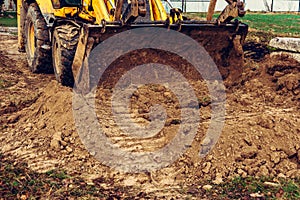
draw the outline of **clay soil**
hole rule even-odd
[[[26,162],[30,169],[37,172],[46,172],[53,169],[65,170],[69,175],[81,177],[90,185],[97,184],[108,190],[118,187],[135,188],[132,195],[146,194],[153,198],[168,198],[173,197],[179,199],[186,198],[179,192],[181,188],[195,188],[190,197],[200,198],[202,193],[197,193],[197,188],[202,188],[203,182],[211,181],[214,185],[237,176],[245,177],[249,176],[258,177],[286,177],[292,179],[300,176],[300,63],[286,56],[271,57],[269,52],[264,43],[258,43],[254,40],[248,39],[244,46],[245,56],[245,65],[242,75],[235,83],[226,89],[226,110],[225,125],[221,135],[213,149],[203,158],[199,158],[199,149],[210,141],[202,141],[210,121],[210,101],[201,80],[190,80],[199,101],[201,121],[197,134],[193,142],[186,152],[173,163],[166,167],[156,171],[133,174],[120,172],[109,167],[96,160],[86,149],[79,138],[75,125],[72,109],[72,89],[58,84],[53,74],[32,74],[27,67],[25,54],[17,52],[17,36],[5,35],[0,35],[0,66],[1,70],[0,79],[0,144],[2,153],[13,158],[15,162]],[[98,119],[108,137],[122,148],[132,151],[151,151],[160,148],[168,143],[173,137],[180,124],[180,114],[174,94],[166,88],[155,85],[151,85],[139,88],[134,94],[131,100],[132,105],[131,110],[134,119],[136,123],[146,124],[150,121],[148,113],[151,105],[162,103],[166,108],[168,115],[166,126],[162,132],[151,138],[137,140],[119,134],[119,129],[111,115],[110,104],[111,90],[112,86],[104,81],[99,87],[96,104]]]

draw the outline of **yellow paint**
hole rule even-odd
[[[95,18],[94,17],[93,18],[94,14],[92,15],[89,13],[84,12],[80,12],[79,15],[80,18],[88,21],[93,22]]]
[[[110,17],[105,3],[104,0],[96,0],[98,1],[93,0],[93,6],[92,4],[96,18],[96,24],[101,24],[102,19],[103,20],[108,21],[110,21]]]
[[[77,13],[78,13],[78,9],[75,7],[66,7],[64,8],[58,9],[54,9],[54,15],[60,17],[66,17],[68,15],[72,17],[73,16]]]
[[[155,21],[166,20],[167,18],[168,17],[166,12],[163,6],[161,1],[159,0],[151,0],[151,6],[152,4],[151,8],[152,7],[153,18]]]
[[[36,2],[39,6],[40,9],[43,14],[45,14],[54,13],[55,9],[53,8],[51,0],[36,0]]]
[[[23,40],[21,32],[21,12],[22,0],[17,0],[17,14],[18,30],[18,45],[19,49],[22,49],[23,47]]]
[[[115,20],[114,19],[114,16],[112,15],[111,10],[114,9],[114,11],[116,7],[115,6],[115,1],[113,0],[105,0],[105,3],[109,14],[110,20],[111,21]]]
[[[152,6],[152,2],[153,1],[149,0],[150,14],[150,20],[153,21],[154,21],[153,11]]]
[[[76,7],[66,7],[59,9],[54,9],[52,5],[52,0],[36,0],[37,3],[43,15],[44,14],[52,14],[59,17],[75,16],[77,13],[80,18],[94,23],[95,20],[95,24],[101,24],[102,20],[109,21],[113,21],[114,17],[110,11],[115,8],[115,4],[116,4],[115,0],[83,0],[83,7],[81,10]],[[161,0],[149,0],[150,12],[150,18],[152,21],[167,20],[168,16],[162,4]],[[20,8],[23,0],[18,0],[18,23],[20,20]],[[89,6],[91,2],[93,3],[92,7],[94,11],[89,11]],[[17,24],[20,29],[20,23]],[[20,38],[18,43],[21,43]],[[20,30],[18,34],[21,35]]]
[[[35,36],[34,27],[33,23],[31,23],[28,31],[29,39],[29,45],[30,57],[33,57],[34,56],[35,48]]]

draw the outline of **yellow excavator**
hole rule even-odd
[[[240,73],[230,73],[231,70],[241,71],[243,64],[243,54],[241,46],[245,39],[249,27],[236,19],[245,15],[243,2],[239,0],[225,0],[228,4],[220,14],[217,19],[212,20],[217,0],[211,0],[207,14],[207,19],[203,20],[195,20],[185,17],[180,9],[174,8],[169,0],[17,0],[18,22],[18,43],[19,51],[26,52],[29,67],[31,71],[35,73],[46,72],[54,72],[57,80],[63,85],[72,86],[76,80],[77,75],[81,69],[84,61],[95,46],[114,34],[130,29],[142,27],[156,27],[177,30],[189,36],[201,44],[206,49],[217,65],[224,79],[235,80]]]

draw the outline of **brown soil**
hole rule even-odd
[[[222,180],[239,175],[243,177],[250,176],[267,176],[295,178],[300,176],[300,64],[294,60],[284,56],[271,58],[265,47],[254,42],[245,44],[245,55],[246,63],[242,75],[235,85],[227,89],[225,126],[218,142],[210,153],[203,159],[199,158],[198,153],[206,130],[210,121],[210,106],[206,99],[205,87],[201,81],[190,80],[200,102],[201,124],[196,137],[189,150],[173,164],[156,172],[133,174],[125,174],[114,170],[102,164],[90,155],[80,140],[75,128],[72,110],[72,89],[58,84],[53,75],[33,74],[27,69],[25,55],[17,52],[17,41],[15,36],[8,36],[0,35],[0,65],[1,69],[0,80],[0,90],[1,94],[0,105],[0,144],[2,153],[16,156],[16,162],[25,161],[31,169],[41,172],[57,168],[63,169],[73,175],[80,176],[92,184],[94,179],[105,188],[112,188],[116,186],[135,186],[143,193],[152,193],[157,197],[171,197],[184,198],[177,193],[173,189],[192,186],[202,187],[203,180],[213,180],[216,184]],[[141,123],[148,123],[148,112],[151,105],[161,101],[169,111],[168,122],[163,132],[154,138],[145,140],[135,140],[131,138],[117,137],[118,130],[111,116],[110,105],[111,88],[104,84],[98,88],[98,97],[104,101],[97,101],[97,114],[108,136],[122,147],[133,151],[139,147],[139,151],[150,151],[164,145],[174,136],[174,132],[178,127],[178,113],[175,99],[173,94],[165,88],[160,88],[149,86],[141,88],[137,91],[132,99],[132,112],[135,120]]]

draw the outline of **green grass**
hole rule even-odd
[[[0,17],[0,26],[9,27],[17,27],[17,20],[18,19],[14,18]]]
[[[250,28],[259,31],[271,33],[276,35],[293,36],[300,37],[300,14],[292,13],[247,13],[243,18],[239,18],[239,20],[249,25]],[[191,18],[201,19],[205,19],[206,14],[204,13],[186,13],[185,15]],[[214,18],[218,18],[218,14],[214,14]]]
[[[276,34],[281,34],[291,36],[300,36],[300,15],[298,14],[255,14],[249,13],[251,14],[247,14],[244,18],[239,19],[250,26],[248,27],[255,29],[259,31],[270,32]]]
[[[16,12],[3,12],[2,14],[1,12],[0,19],[0,26],[9,27],[17,27],[17,16]]]
[[[0,197],[7,199],[14,199],[18,198],[34,199],[42,197],[46,197],[50,199],[62,199],[65,197],[84,199],[96,199],[100,198],[107,199],[132,199],[138,195],[147,199],[154,199],[157,195],[155,192],[141,193],[140,188],[117,186],[112,185],[114,180],[101,178],[95,179],[92,185],[87,183],[81,178],[76,175],[70,175],[66,172],[61,170],[52,170],[45,173],[38,173],[33,171],[28,168],[27,164],[20,162],[15,162],[13,156],[9,155],[4,155],[0,153]],[[200,199],[205,195],[209,199],[250,199],[250,195],[256,193],[263,194],[265,199],[280,199],[295,200],[300,198],[300,179],[280,179],[276,180],[269,177],[254,178],[250,177],[245,178],[237,177],[232,180],[227,180],[223,183],[219,185],[215,185],[207,180],[200,180],[204,182],[200,182],[195,181],[193,185],[188,187],[184,186],[179,189],[175,189],[174,193],[179,193],[187,197],[196,197]],[[207,191],[201,188],[205,184],[212,184],[212,189]],[[278,184],[277,186],[267,186],[264,184],[266,181]],[[113,186],[108,188],[103,188],[102,183]],[[170,191],[166,190],[167,194]]]

